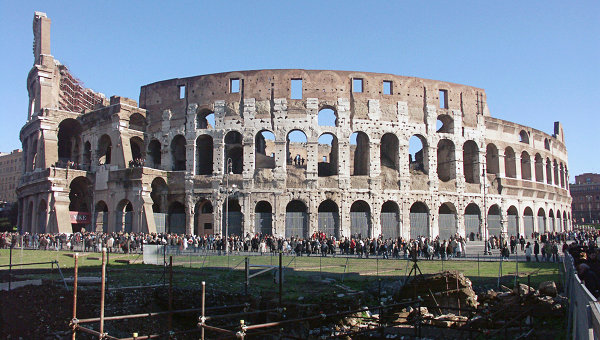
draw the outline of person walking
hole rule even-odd
[[[540,262],[539,261],[538,255],[540,251],[540,247],[538,242],[536,239],[534,242],[534,251],[533,251],[535,256],[536,262]]]

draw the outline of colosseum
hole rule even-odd
[[[566,230],[571,227],[571,199],[568,189],[567,153],[561,124],[555,121],[552,134],[490,116],[484,89],[440,81],[378,73],[296,69],[239,71],[164,80],[141,87],[139,101],[116,96],[108,98],[83,86],[50,52],[50,19],[43,13],[34,13],[34,65],[28,76],[29,116],[20,133],[24,154],[24,172],[18,190],[21,230],[29,232],[71,232],[80,230],[209,234],[233,234],[260,233],[282,236],[307,236],[319,230],[337,237],[359,234],[363,236],[406,237],[426,236],[523,234],[529,237],[534,232]]]

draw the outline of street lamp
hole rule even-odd
[[[589,220],[590,225],[592,222],[592,205],[591,201],[593,197],[594,196],[588,195],[586,197],[588,202],[588,206]]]
[[[490,253],[488,250],[488,238],[487,217],[487,209],[486,194],[487,188],[486,177],[486,172],[485,163],[482,164],[483,171],[482,175],[483,179],[483,194],[484,212],[483,210],[484,218],[484,222],[483,231],[482,229],[484,236],[484,255],[489,255]]]
[[[237,185],[233,184],[231,188],[229,188],[229,175],[233,174],[233,163],[231,158],[228,158],[226,165],[226,185],[225,189],[221,188],[220,192],[226,194],[225,211],[225,233],[224,237],[225,247],[225,254],[228,254],[228,236],[229,216],[228,212],[229,200],[229,196],[237,191]]]

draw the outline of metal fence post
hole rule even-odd
[[[73,320],[74,322],[76,319],[77,300],[78,278],[78,253],[74,253],[74,271],[73,292],[73,306],[72,310]],[[76,327],[77,326],[73,325],[72,336],[72,340],[76,340]]]
[[[106,270],[107,254],[107,249],[103,247],[102,254],[102,259],[101,282],[101,290],[100,313],[100,324],[99,328],[100,336],[102,336],[104,332],[104,315],[105,293]]]

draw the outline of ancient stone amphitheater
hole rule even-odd
[[[552,134],[489,116],[484,89],[440,81],[377,73],[299,69],[241,71],[166,80],[142,86],[139,101],[114,96],[109,99],[84,87],[50,53],[50,20],[41,12],[34,17],[34,65],[27,78],[30,101],[28,120],[20,134],[23,145],[25,169],[18,192],[21,215],[20,224],[24,231],[71,231],[80,229],[209,234],[239,234],[259,232],[283,236],[307,236],[319,230],[337,237],[350,235],[396,237],[468,235],[489,235],[560,231],[570,227],[571,200],[568,189],[567,155],[562,126],[556,121]]]

